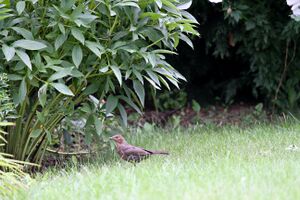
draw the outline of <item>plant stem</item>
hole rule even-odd
[[[147,49],[155,45],[167,37],[162,37],[162,38],[159,39],[146,47],[146,49]],[[174,32],[172,33],[168,36],[169,37],[175,34],[177,32]]]

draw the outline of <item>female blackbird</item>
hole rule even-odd
[[[143,148],[130,145],[131,144],[128,144],[122,135],[118,134],[111,137],[109,138],[111,139],[115,142],[116,146],[117,152],[123,160],[125,160],[129,162],[137,163],[147,158],[151,155],[161,154],[166,155],[170,154],[169,153],[162,151],[147,150]]]

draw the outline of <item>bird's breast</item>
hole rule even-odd
[[[126,156],[121,145],[117,144],[116,148],[117,152],[120,156],[120,157],[124,159],[125,155]]]

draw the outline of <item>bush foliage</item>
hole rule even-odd
[[[96,134],[101,135],[106,117],[116,109],[120,113],[123,123],[126,124],[127,116],[124,105],[129,105],[138,112],[144,105],[145,93],[144,84],[149,83],[151,87],[159,89],[163,86],[170,88],[169,82],[177,87],[180,79],[185,80],[183,76],[165,61],[165,54],[174,54],[180,39],[191,45],[188,35],[199,35],[194,28],[197,22],[193,16],[185,11],[191,4],[179,4],[172,0],[151,1],[141,0],[93,0],[89,1],[75,0],[30,0],[28,1],[16,1],[10,5],[13,16],[2,21],[0,25],[0,31],[2,46],[2,53],[0,57],[3,63],[0,68],[3,72],[7,72],[18,116],[15,127],[9,128],[7,152],[13,154],[18,159],[40,163],[55,128],[65,118],[76,116],[86,118],[86,127],[93,126],[87,134]]]

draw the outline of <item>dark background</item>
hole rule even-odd
[[[291,12],[290,8],[285,1],[255,1],[251,0],[235,1],[224,1],[223,4],[215,4],[205,0],[194,0],[192,6],[189,10],[196,18],[200,24],[197,29],[201,36],[193,38],[194,49],[192,49],[182,41],[177,50],[179,55],[168,57],[168,61],[180,72],[187,78],[188,82],[180,84],[183,90],[177,92],[182,93],[187,97],[185,101],[181,101],[179,96],[180,103],[185,105],[194,100],[198,102],[203,106],[219,103],[227,105],[236,103],[241,101],[253,104],[261,102],[268,108],[274,107],[278,110],[291,110],[299,107],[300,97],[299,93],[300,77],[299,42],[299,32],[300,22],[296,22],[289,16]],[[160,104],[169,99],[167,98],[160,99],[159,95],[166,92],[158,92],[158,100]],[[177,98],[172,95],[169,100],[173,101]]]

